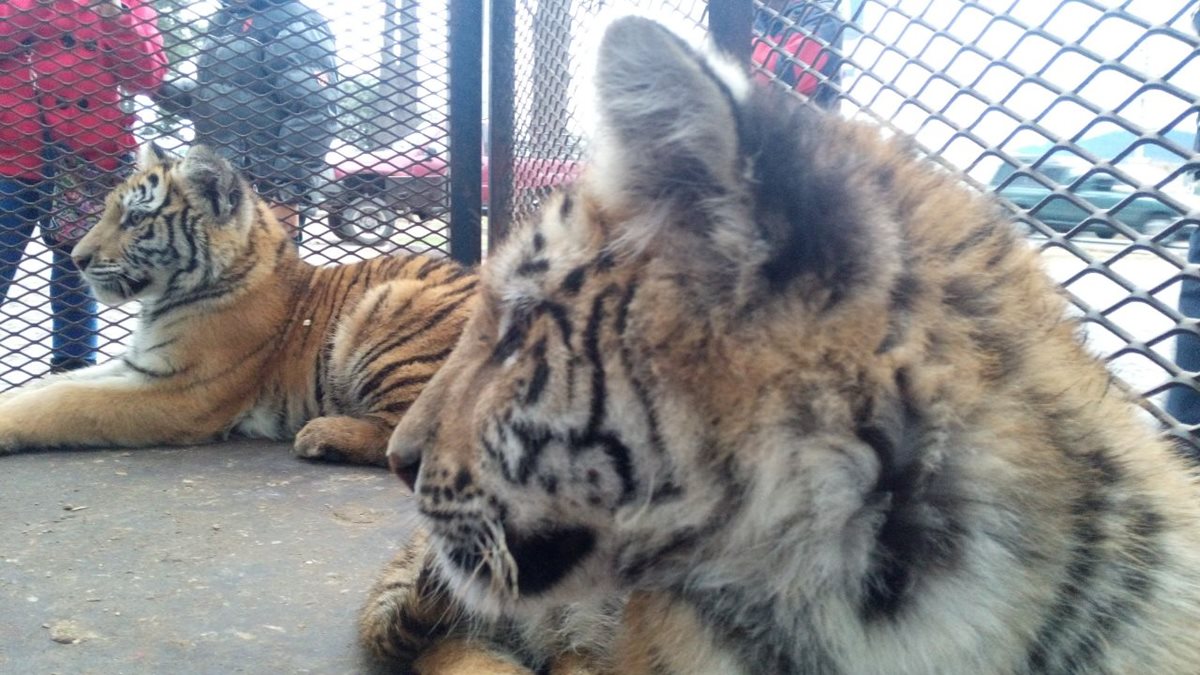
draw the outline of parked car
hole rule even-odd
[[[396,221],[402,217],[412,215],[425,219],[439,216],[445,209],[445,196],[448,186],[448,166],[443,149],[429,133],[418,132],[401,139],[391,146],[375,151],[367,151],[340,140],[335,142],[325,157],[330,169],[329,184],[322,202],[322,209],[327,212],[330,229],[341,238],[367,245],[376,245],[394,234]]]
[[[1015,215],[1020,218],[1034,217],[1058,232],[1069,232],[1088,219],[1108,212],[1109,217],[1124,224],[1134,231],[1152,236],[1171,226],[1181,216],[1176,210],[1153,196],[1143,193],[1107,174],[1095,173],[1080,181],[1087,168],[1061,164],[1044,164],[1036,170],[1044,178],[1063,186],[1075,185],[1068,192],[1092,208],[1081,207],[1027,174],[1016,175],[1016,166],[1005,163],[996,173],[989,184],[993,190],[1016,206]],[[1085,229],[1103,238],[1112,238],[1117,231],[1101,221],[1092,221]],[[1179,238],[1186,235],[1181,228],[1173,234]]]
[[[425,220],[444,216],[448,209],[449,168],[443,132],[431,130],[415,133],[384,149],[372,152],[362,151],[347,143],[335,143],[327,155],[327,161],[332,168],[331,188],[326,191],[323,208],[328,214],[330,227],[339,237],[365,245],[376,245],[393,235],[399,218],[410,216]],[[529,157],[515,157],[513,164],[515,200],[535,200],[556,186],[569,182],[579,174],[581,163],[571,160]],[[485,209],[490,195],[490,169],[486,145],[482,157],[482,199]]]

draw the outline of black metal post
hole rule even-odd
[[[710,33],[718,47],[742,63],[749,65],[751,50],[753,15],[753,0],[708,0],[708,21]]]
[[[481,179],[482,119],[482,58],[483,26],[482,3],[478,0],[449,0],[449,112],[450,134],[450,254],[453,259],[466,264],[477,264],[481,258]]]
[[[489,165],[488,252],[507,236],[512,221],[514,186],[513,157],[514,132],[515,38],[515,0],[491,0],[490,33],[489,134]]]

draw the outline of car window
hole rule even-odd
[[[1006,163],[1001,165],[997,170],[991,180],[990,184],[993,186],[999,186],[1010,176],[1015,172],[1016,168],[1014,165],[1008,164]]]
[[[1057,183],[1064,185],[1069,184],[1079,176],[1069,168],[1062,166],[1043,165],[1039,170],[1045,177]]]
[[[1006,187],[1008,188],[1045,189],[1045,187],[1039,183],[1033,178],[1026,175],[1022,175],[1012,180]]]
[[[1079,185],[1078,190],[1108,191],[1112,191],[1115,185],[1115,181],[1112,176],[1104,175],[1097,175],[1089,178]]]

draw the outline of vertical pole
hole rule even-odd
[[[515,58],[515,0],[491,0],[490,37],[489,129],[489,163],[488,246],[489,251],[507,236],[512,220],[515,173],[513,169]]]
[[[717,47],[732,56],[739,62],[748,65],[750,60],[753,18],[753,0],[708,0],[708,17],[709,31]]]
[[[450,184],[450,255],[454,260],[467,264],[477,264],[481,257],[481,195],[483,14],[481,0],[449,0],[449,66]]]

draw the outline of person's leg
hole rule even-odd
[[[1166,410],[1178,420],[1186,424],[1200,424],[1200,393],[1190,387],[1174,387],[1169,391]],[[1191,333],[1182,333],[1176,339],[1176,364],[1185,371],[1200,372],[1200,337]],[[1186,276],[1182,281],[1179,302],[1180,313],[1187,317],[1200,318],[1200,280]],[[1189,243],[1188,261],[1192,263],[1200,262],[1200,228],[1192,232]]]
[[[300,211],[295,205],[270,202],[270,209],[275,216],[284,226],[295,240],[299,243],[300,237]]]
[[[8,292],[39,216],[39,208],[44,199],[44,195],[36,181],[10,178],[0,178],[0,304],[8,299]]]
[[[266,201],[273,215],[282,223],[297,246],[301,243],[301,214],[307,203],[307,194],[311,188],[307,176],[310,170],[301,164],[295,163],[285,163],[286,169],[279,169],[279,157],[254,164],[249,172],[260,197]]]
[[[50,295],[53,323],[51,371],[56,372],[72,370],[92,365],[96,362],[98,319],[97,305],[88,286],[69,256],[74,245],[98,219],[102,213],[105,196],[120,179],[120,170],[104,171],[98,165],[60,147],[55,147],[53,214],[43,221],[43,238],[52,253]]]
[[[51,272],[50,297],[53,316],[52,353],[51,372],[67,371],[95,364],[98,341],[98,317],[97,304],[89,288],[71,259],[69,246],[48,241],[53,257],[53,266]]]

